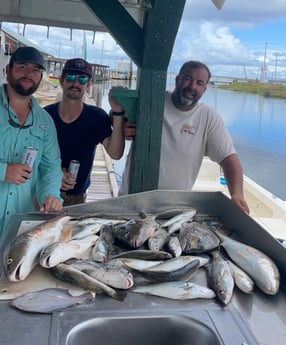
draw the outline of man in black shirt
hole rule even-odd
[[[77,204],[85,202],[86,196],[86,192],[90,184],[90,176],[97,144],[102,143],[105,149],[112,159],[120,159],[124,153],[125,140],[123,132],[124,116],[124,110],[109,96],[113,117],[113,122],[111,127],[109,115],[102,109],[96,106],[87,104],[83,102],[85,93],[90,85],[92,74],[92,68],[88,62],[79,58],[66,60],[60,79],[60,84],[63,90],[62,101],[44,107],[52,117],[56,126],[62,161],[62,168],[64,173],[61,190],[61,195],[64,200],[64,206]],[[80,165],[77,177],[67,171],[71,160],[75,160],[79,161]]]

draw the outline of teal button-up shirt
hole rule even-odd
[[[60,199],[60,191],[62,176],[60,153],[55,126],[53,121],[49,114],[43,109],[39,105],[35,99],[31,96],[31,110],[26,121],[26,124],[34,123],[28,128],[16,128],[10,125],[8,121],[9,118],[8,111],[9,104],[5,92],[5,86],[1,84],[0,89],[0,239],[3,239],[11,216],[17,213],[25,213],[35,210],[35,197],[40,206],[49,195]],[[7,164],[12,163],[21,163],[24,154],[27,147],[33,147],[38,150],[31,174],[31,179],[20,185],[5,182]],[[18,122],[17,116],[10,107],[10,115],[15,122]]]

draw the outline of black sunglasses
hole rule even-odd
[[[32,109],[31,107],[32,116],[32,120],[31,124],[25,125],[21,125],[15,121],[13,119],[10,112],[9,103],[9,98],[8,101],[8,114],[9,118],[8,121],[11,126],[15,128],[25,129],[31,127],[34,123],[34,115]]]

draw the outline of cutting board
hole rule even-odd
[[[24,281],[14,282],[9,282],[4,274],[0,277],[0,300],[8,300],[13,299],[19,296],[29,292],[36,291],[48,288],[63,288],[68,289],[73,296],[82,294],[85,290],[77,286],[62,282],[58,280],[52,276],[48,269],[44,268],[39,265],[37,265],[30,274]]]
[[[65,283],[53,277],[49,271],[49,269],[36,265],[28,277],[24,281],[14,282],[9,282],[4,274],[0,277],[0,300],[8,300],[12,299],[29,292],[36,291],[48,288],[67,288],[72,295],[78,295],[82,294],[85,290],[81,288],[71,284]],[[17,235],[23,232],[31,229],[35,226],[42,222],[40,221],[22,221],[19,228]]]

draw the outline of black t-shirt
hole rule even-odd
[[[62,121],[58,113],[58,109],[59,103],[55,103],[45,107],[45,110],[50,114],[54,121],[57,131],[58,140],[61,153],[62,167],[67,169],[71,160],[77,160],[80,162],[80,166],[77,178],[77,182],[74,189],[66,192],[69,194],[78,194],[85,193],[90,184],[90,177],[97,143],[101,143],[107,137],[111,136],[112,130],[108,114],[102,109],[95,106],[84,104],[83,109],[79,117],[74,121],[70,123],[66,123]]]

